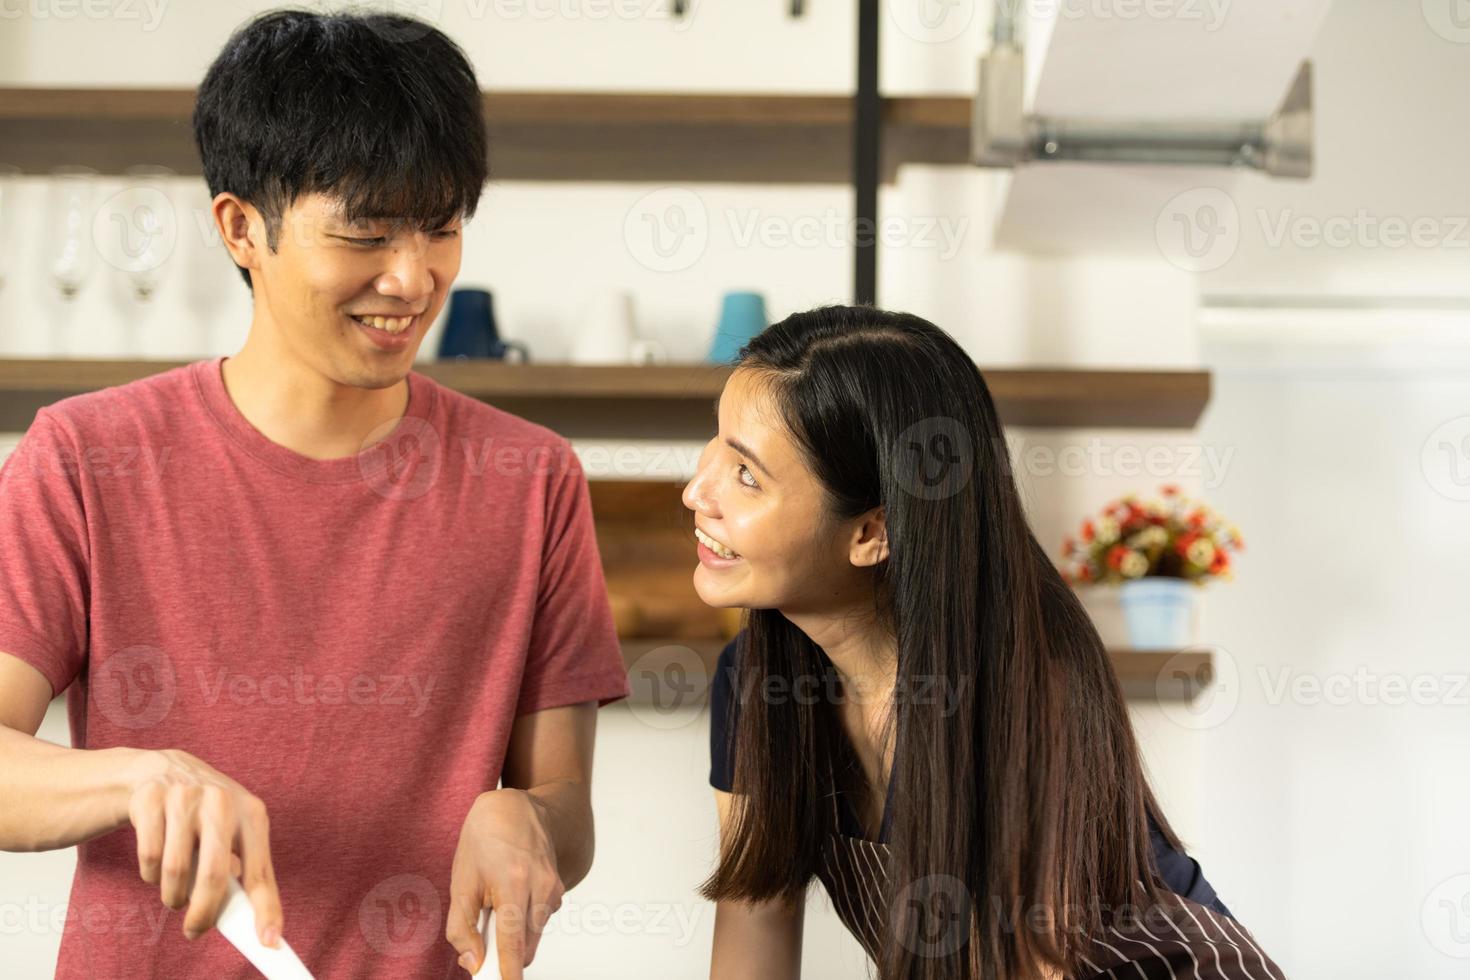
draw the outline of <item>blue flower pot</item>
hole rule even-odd
[[[1197,585],[1189,580],[1165,577],[1145,577],[1124,582],[1120,588],[1120,599],[1125,619],[1129,643],[1132,648],[1143,650],[1177,649],[1190,644],[1191,617]]]

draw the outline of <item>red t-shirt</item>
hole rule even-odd
[[[497,787],[514,717],[550,707],[621,698],[629,692],[604,586],[585,477],[567,442],[555,433],[410,373],[408,410],[388,436],[355,457],[316,461],[270,441],[244,419],[228,396],[218,357],[43,408],[0,474],[0,648],[39,668],[57,692],[66,688],[73,746],[182,748],[235,779],[267,803],[287,940],[317,977],[439,978],[455,975],[455,952],[443,937],[453,852],[475,795]],[[192,943],[182,937],[182,920],[137,873],[135,833],[126,827],[80,845],[56,976],[60,978],[249,978],[260,974],[214,930]]]

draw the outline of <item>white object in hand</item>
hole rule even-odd
[[[491,965],[495,959],[491,927],[491,920],[492,910],[488,908],[483,908],[480,915],[480,930],[484,944],[484,956],[479,968],[472,976],[477,978],[484,977],[490,980],[496,976],[497,966]]]
[[[216,923],[216,929],[232,944],[269,980],[314,980],[313,976],[282,937],[276,948],[267,947],[258,940],[256,917],[248,897],[234,876],[227,879],[227,897]]]

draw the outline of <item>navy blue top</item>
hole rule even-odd
[[[735,697],[737,637],[723,649],[712,683],[710,742],[711,763],[710,784],[717,789],[731,793],[733,785],[734,761],[728,750],[727,734],[734,722],[739,706]],[[1186,854],[1173,848],[1161,832],[1153,816],[1149,813],[1148,820],[1154,859],[1159,877],[1173,893],[1225,915],[1233,917],[1205,878],[1199,864]],[[845,794],[838,792],[840,832],[855,839],[863,836],[857,817]],[[891,828],[894,781],[890,777],[878,842],[886,842]]]

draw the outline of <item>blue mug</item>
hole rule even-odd
[[[439,359],[507,359],[507,353],[516,352],[523,363],[529,361],[529,351],[523,343],[502,340],[499,335],[493,308],[493,297],[489,291],[480,289],[457,289],[451,292],[446,324],[440,340],[438,355]]]
[[[709,355],[710,362],[729,365],[737,360],[741,349],[769,325],[763,297],[760,293],[747,291],[733,291],[725,294],[722,300],[721,314]]]

